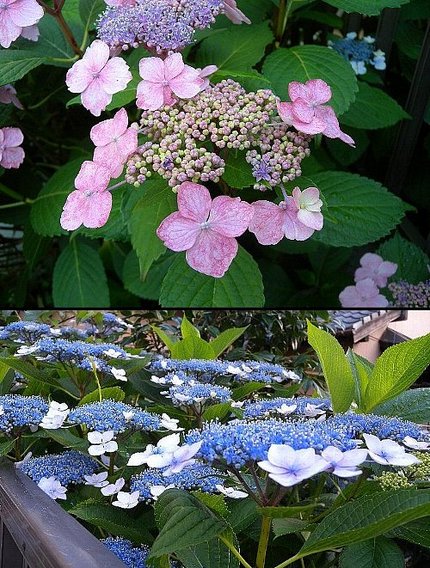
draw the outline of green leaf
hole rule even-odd
[[[418,379],[430,363],[430,333],[425,336],[403,342],[388,348],[377,360],[369,381],[369,383],[364,395],[363,405],[366,412],[370,412],[375,406],[400,394]]]
[[[345,356],[343,349],[337,340],[329,333],[318,328],[308,321],[308,341],[317,353],[330,394],[332,405],[334,412],[343,412],[348,410],[354,397],[355,387],[351,369]]]
[[[217,65],[220,70],[229,70],[242,72],[246,70],[249,70],[263,58],[266,46],[273,41],[273,35],[268,22],[265,22],[251,26],[243,26],[214,34],[203,40],[197,53],[196,60],[197,66],[202,67],[213,64]]]
[[[88,449],[88,445],[87,441],[72,433],[69,429],[61,428],[62,429],[53,430],[49,429],[47,430],[41,429],[37,432],[33,434],[34,437],[45,438],[51,439],[65,447],[70,448],[77,449],[81,451],[85,451]]]
[[[302,512],[311,511],[322,504],[316,503],[312,503],[310,504],[293,506],[263,507],[259,507],[258,510],[261,515],[265,517],[276,519],[286,518],[290,518],[300,516]]]
[[[104,308],[109,307],[109,291],[104,266],[96,250],[72,238],[69,244],[63,251],[56,262],[53,275],[53,299],[55,307],[84,307],[88,306]]]
[[[40,235],[50,237],[64,235],[68,233],[60,227],[60,216],[67,197],[74,189],[74,182],[83,161],[81,158],[70,162],[59,168],[45,184],[39,194],[32,206],[30,217],[33,228],[36,233]]]
[[[47,59],[36,54],[31,50],[0,49],[0,86],[5,84],[12,83],[25,76],[28,72],[44,63],[46,63]]]
[[[430,515],[430,490],[423,490],[409,489],[387,491],[377,494],[366,495],[357,499],[338,508],[333,512],[326,516],[311,534],[296,557],[298,559],[307,555],[355,543],[362,542],[380,535],[395,527],[403,525],[412,520]]]
[[[176,195],[168,185],[164,179],[159,178],[157,179],[151,179],[145,182],[144,194],[136,203],[131,212],[129,222],[129,230],[133,247],[135,250],[139,260],[141,276],[145,279],[152,264],[156,260],[167,250],[161,240],[156,236],[156,231],[161,222],[171,213],[177,209],[176,202]]]
[[[83,397],[80,401],[78,405],[79,406],[93,402],[97,402],[100,401],[100,394],[102,400],[109,399],[117,401],[123,401],[125,397],[124,391],[118,386],[103,388],[100,391],[97,389],[89,393]]]
[[[181,326],[181,332],[183,339],[186,339],[192,337],[196,338],[200,338],[200,331],[190,322],[186,316],[185,312],[182,317]]]
[[[214,352],[214,356],[217,358],[245,332],[248,326],[240,328],[230,328],[220,333],[217,337],[210,341],[210,345]]]
[[[346,357],[350,365],[351,370],[355,385],[355,401],[357,402],[358,408],[361,408],[362,401],[362,397],[367,387],[369,380],[371,370],[369,370],[363,363],[358,355],[356,355],[352,349],[348,348],[346,355]]]
[[[381,244],[376,253],[381,255],[384,260],[396,263],[398,266],[396,273],[389,279],[392,281],[406,280],[412,284],[417,284],[427,279],[429,275],[427,266],[430,264],[430,258],[425,252],[414,244],[400,236],[397,231],[394,236]]]
[[[279,537],[284,535],[304,531],[309,525],[309,521],[304,520],[295,518],[280,518],[278,519],[274,519],[272,526],[275,537]]]
[[[210,360],[215,358],[213,350],[209,343],[198,337],[194,336],[188,336],[187,338],[177,342],[170,349],[172,358],[183,360],[194,359],[208,359]]]
[[[373,408],[372,413],[380,415],[392,416],[407,420],[421,424],[430,423],[430,388],[415,388],[404,392],[392,399],[382,403]]]
[[[365,15],[377,15],[385,8],[397,8],[409,2],[411,0],[323,0],[327,3],[334,7],[342,9],[349,13],[354,12],[358,12]]]
[[[364,129],[374,129],[383,128],[394,125],[401,120],[410,117],[396,101],[379,88],[373,87],[362,81],[359,84],[359,90],[355,100],[351,105],[346,113],[342,115],[339,119],[341,123],[352,127]]]
[[[376,538],[370,539],[363,542],[346,547],[339,556],[339,568],[404,568],[405,564],[405,559],[403,553],[396,543],[391,540],[381,536]]]
[[[207,543],[219,535],[228,528],[227,524],[191,494],[175,489],[171,489],[166,491],[160,496],[155,505],[156,520],[160,531],[152,547],[149,558],[157,557],[196,546],[202,543]]]
[[[94,28],[94,24],[99,14],[106,8],[106,3],[102,0],[79,0],[79,13],[82,21],[86,30],[90,30]]]
[[[406,524],[400,527],[395,528],[389,532],[389,536],[409,541],[430,549],[430,527],[429,518],[426,517]]]
[[[0,443],[0,456],[3,456],[8,454],[10,450],[14,447],[15,441],[16,440],[10,440]]]
[[[333,50],[326,47],[310,45],[305,45],[288,48],[281,48],[274,51],[267,57],[263,66],[263,75],[269,78],[276,93],[283,100],[288,100],[288,84],[293,81],[305,82],[311,79],[322,79],[330,85],[333,94],[330,104],[337,114],[345,112],[353,101],[358,90],[358,86],[356,76],[350,64],[341,56]]]
[[[211,76],[211,82],[217,83],[226,79],[232,79],[237,82],[249,92],[258,90],[259,89],[271,89],[271,83],[269,79],[254,69],[246,71],[223,69],[225,70],[219,70]]]
[[[311,179],[324,195],[328,206],[329,214],[324,221],[324,226],[322,230],[314,234],[312,238],[331,246],[344,247],[360,246],[377,240],[390,233],[393,228],[398,225],[409,207],[380,184],[375,181],[365,177],[345,172],[328,171],[314,174]]]
[[[222,403],[218,404],[214,404],[205,410],[202,416],[204,421],[209,421],[217,419],[222,420],[228,416],[232,409],[230,403]]]
[[[139,261],[134,250],[131,250],[127,256],[124,263],[122,276],[125,288],[137,296],[151,300],[158,301],[162,282],[175,257],[174,253],[168,251],[152,264],[149,270],[145,281],[142,281],[140,273]]]
[[[264,298],[262,278],[258,266],[249,254],[239,245],[239,251],[228,271],[222,278],[215,278],[196,272],[187,265],[184,254],[178,254],[167,273],[162,285],[160,302],[163,307],[171,307],[175,306],[190,307],[197,306],[202,307],[246,307],[251,308],[264,306]]]
[[[143,515],[135,519],[124,511],[105,503],[100,503],[93,499],[89,500],[82,502],[68,510],[68,512],[79,519],[105,530],[115,535],[127,538],[137,543],[146,542],[151,538],[147,530],[143,521]]]
[[[227,520],[232,529],[238,534],[246,530],[252,524],[259,519],[259,515],[255,501],[248,499],[237,501],[233,501],[229,504],[230,514]]]
[[[234,151],[230,151],[227,158],[226,163],[225,171],[222,178],[230,187],[240,189],[254,185],[256,181],[252,173],[250,164],[247,163],[245,157],[245,152]]]
[[[112,208],[109,218],[106,224],[99,228],[91,229],[81,226],[73,235],[80,235],[94,239],[103,239],[119,241],[129,241],[129,237],[126,223],[121,209],[123,197],[130,191],[134,189],[130,186],[126,186],[123,188],[113,191],[112,196],[113,197]]]
[[[159,327],[152,325],[152,329],[165,344],[170,351],[177,341],[172,337],[171,337]]]

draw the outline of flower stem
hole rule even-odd
[[[57,21],[62,31],[65,38],[72,48],[75,54],[82,56],[82,51],[78,45],[76,40],[69,26],[65,20],[62,14],[62,9],[64,4],[64,0],[54,0],[54,8],[50,7],[42,0],[37,0],[40,5],[42,6],[46,13],[54,17]]]
[[[276,41],[276,47],[280,46],[283,36],[285,32],[286,26],[291,8],[294,0],[280,0],[279,5],[278,15],[276,25],[276,35],[275,33]]]
[[[245,568],[252,568],[252,566],[242,557],[240,553],[232,543],[227,538],[222,535],[219,535],[219,539],[223,542],[232,553],[239,561],[244,567]]]
[[[260,536],[257,553],[256,564],[256,568],[264,568],[265,564],[266,557],[268,544],[270,536],[272,518],[263,516],[262,519],[261,529]]]

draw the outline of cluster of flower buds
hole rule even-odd
[[[156,111],[143,110],[140,122],[142,132],[148,139],[128,161],[126,181],[137,186],[144,182],[154,171],[164,177],[175,190],[183,181],[218,181],[224,172],[226,158],[229,150],[247,150],[247,160],[252,165],[257,189],[266,189],[294,179],[301,174],[300,161],[309,154],[309,137],[293,131],[286,125],[281,123],[271,126],[272,117],[276,112],[276,98],[270,90],[264,90],[248,93],[234,80],[224,80],[214,86],[210,86],[190,100],[180,101],[173,107],[165,107]],[[212,142],[212,151],[202,144]]]
[[[430,280],[425,281],[417,284],[412,284],[405,281],[394,282],[389,284],[388,288],[393,296],[393,304],[396,306],[402,306],[414,308],[430,308]]]

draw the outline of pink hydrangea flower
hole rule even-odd
[[[131,7],[136,5],[136,0],[105,0],[105,2],[108,6],[119,7]]]
[[[340,293],[339,297],[342,307],[349,308],[383,308],[388,307],[389,303],[386,297],[379,293],[379,289],[375,283],[371,278],[365,278],[365,279],[358,281],[355,286],[348,286]]]
[[[219,68],[215,65],[210,65],[203,68],[204,69],[199,69],[197,70],[200,78],[203,80],[200,90],[201,91],[205,90],[209,85],[210,83],[209,76],[216,72]]]
[[[106,224],[110,214],[112,206],[112,194],[106,190],[110,179],[110,172],[103,166],[90,161],[85,161],[82,165],[79,173],[75,180],[76,191],[73,191],[68,197],[64,206],[60,221],[62,228],[68,230],[74,230],[83,225],[88,228],[99,228]]]
[[[0,5],[0,46],[7,48],[21,35],[30,39],[34,39],[34,37],[28,37],[26,30],[34,25],[43,17],[44,13],[42,7],[38,4],[36,0],[1,0]],[[34,36],[34,30],[30,30],[30,36]]]
[[[361,266],[355,272],[355,282],[370,278],[374,281],[377,286],[382,288],[386,286],[388,278],[394,274],[397,271],[398,265],[388,261],[384,261],[382,257],[373,253],[365,253],[360,260]]]
[[[178,211],[168,216],[161,224],[157,230],[157,235],[164,243],[166,247],[176,252],[185,251],[187,263],[195,270],[204,274],[219,278],[223,276],[230,266],[238,251],[238,244],[236,238],[245,232],[252,218],[252,207],[238,198],[219,196],[212,201],[210,194],[206,187],[190,182],[183,182],[178,190]]]
[[[330,138],[338,138],[351,146],[355,146],[354,140],[340,129],[339,123],[334,111],[330,106],[322,106],[332,98],[332,92],[330,87],[325,81],[318,79],[312,79],[303,84],[298,82],[291,82],[288,87],[289,96],[292,102],[277,102],[278,112],[283,122],[293,126],[299,131],[308,134],[313,135],[321,133]]]
[[[183,99],[188,99],[193,97],[201,91],[205,80],[199,76],[199,71],[185,64],[180,53],[175,53],[170,55],[164,60],[157,57],[150,57],[141,59],[139,65],[139,73],[143,80],[138,84],[137,91],[137,107],[148,110],[156,110],[160,108],[164,105],[170,106],[176,101],[176,97]]]
[[[251,21],[247,17],[242,11],[238,9],[236,0],[223,0],[224,8],[224,12],[228,19],[230,19],[233,23],[238,24],[244,23],[251,24]]]
[[[132,78],[129,68],[125,61],[119,57],[114,57],[109,60],[110,53],[108,45],[99,40],[95,40],[87,49],[82,59],[76,62],[67,73],[66,78],[66,83],[69,90],[73,93],[81,93],[81,99],[83,106],[89,110],[94,116],[100,116],[101,113],[112,100],[113,94],[122,91],[127,85]]]
[[[293,191],[292,197],[288,197],[278,205],[265,200],[261,200],[253,203],[254,215],[249,227],[250,231],[254,233],[260,244],[267,245],[277,244],[284,238],[301,241],[308,239],[317,230],[321,230],[323,226],[323,216],[320,210],[323,204],[319,196],[319,190],[313,186],[302,191],[297,186]]]
[[[128,118],[126,110],[122,108],[115,114],[113,118],[101,122],[93,127],[90,133],[90,137],[96,147],[94,153],[93,161],[104,166],[109,170],[111,178],[116,178],[121,174],[125,163],[129,156],[137,149],[138,143],[138,134],[135,128],[128,127]]]
[[[0,166],[1,166],[7,169],[14,168],[18,168],[22,163],[25,156],[25,152],[20,146],[23,141],[23,133],[19,128],[9,127],[0,128]]]
[[[34,25],[26,27],[22,29],[21,36],[26,39],[33,41],[37,41],[39,37],[40,34],[38,26],[35,23]]]
[[[17,96],[17,92],[12,85],[5,85],[0,87],[0,103],[7,104],[11,103],[18,108],[22,110],[24,108]]]

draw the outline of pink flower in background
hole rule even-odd
[[[44,13],[42,7],[38,4],[36,0],[0,0],[0,46],[7,48],[21,35],[30,39],[34,39],[34,37],[28,37],[26,30],[34,25],[43,17]],[[30,36],[34,36],[34,30],[30,30]]]
[[[365,279],[358,281],[355,286],[348,286],[340,293],[339,297],[342,307],[349,308],[361,308],[359,307],[380,308],[387,307],[389,303],[386,297],[379,293],[379,289],[375,283],[371,278],[365,278]]]
[[[116,178],[121,174],[125,163],[129,156],[137,149],[138,143],[138,134],[136,128],[128,128],[128,116],[126,111],[123,107],[115,114],[113,118],[103,121],[91,128],[90,137],[96,147],[94,153],[94,162],[102,165],[108,169],[112,178]]]
[[[7,104],[11,103],[18,108],[22,110],[24,108],[23,106],[17,97],[17,92],[12,85],[5,85],[0,87],[0,103]]]
[[[23,28],[21,34],[22,37],[31,41],[37,41],[38,39],[40,34],[38,26],[35,23],[34,25]]]
[[[288,197],[278,205],[265,200],[261,200],[253,203],[254,215],[249,227],[250,231],[254,233],[259,243],[265,245],[271,245],[276,244],[284,238],[302,241],[311,237],[315,230],[321,230],[323,226],[323,216],[321,212],[322,202],[319,197],[319,190],[314,187],[307,188],[302,192],[297,186],[293,191],[292,197]]]
[[[87,49],[82,59],[76,62],[67,73],[66,78],[66,83],[69,89],[73,93],[81,93],[81,99],[83,106],[89,110],[94,116],[100,116],[101,113],[112,100],[112,95],[125,89],[132,78],[129,68],[125,61],[119,57],[115,57],[109,60],[109,46],[100,40],[95,40]]]
[[[75,180],[75,186],[77,190],[72,192],[68,197],[64,206],[60,221],[62,228],[68,230],[74,230],[83,225],[88,228],[98,228],[106,224],[110,214],[112,206],[112,194],[106,190],[110,179],[110,172],[103,166],[90,161],[85,161],[82,165],[80,171]]]
[[[288,87],[289,96],[292,102],[277,102],[278,112],[283,122],[293,126],[300,132],[312,135],[321,133],[330,138],[338,138],[351,146],[355,146],[354,140],[340,129],[339,123],[334,111],[330,106],[322,106],[332,98],[332,92],[330,87],[325,81],[318,79],[312,79],[303,84],[298,82],[291,82]]]
[[[108,6],[119,7],[131,7],[136,5],[136,0],[105,0],[105,2]]]
[[[388,261],[384,261],[382,257],[373,253],[365,253],[360,260],[361,266],[355,272],[355,282],[358,282],[367,278],[369,278],[373,280],[377,286],[382,288],[386,286],[388,278],[394,274],[397,271],[398,265]]]
[[[185,64],[180,53],[175,53],[168,56],[165,60],[155,57],[150,57],[141,59],[139,65],[139,73],[143,80],[138,84],[137,91],[137,107],[148,110],[156,110],[160,108],[164,105],[172,105],[175,101],[177,97],[183,99],[188,99],[193,97],[201,91],[205,81],[199,75],[199,71]]]
[[[157,230],[157,235],[164,243],[166,247],[176,252],[185,251],[187,263],[195,270],[204,274],[219,278],[223,276],[230,266],[238,251],[238,244],[236,238],[245,232],[252,218],[252,207],[238,198],[219,196],[212,201],[210,194],[206,187],[190,182],[183,182],[179,188],[178,193],[178,207],[179,211],[171,214],[163,221]]]
[[[25,152],[20,146],[23,141],[23,133],[19,128],[9,127],[0,128],[0,166],[1,166],[7,169],[14,168],[18,168],[22,163],[25,156]]]
[[[230,19],[233,23],[238,24],[244,23],[251,24],[251,21],[247,17],[242,11],[238,9],[236,0],[223,0],[224,8],[224,12],[228,19]]]

